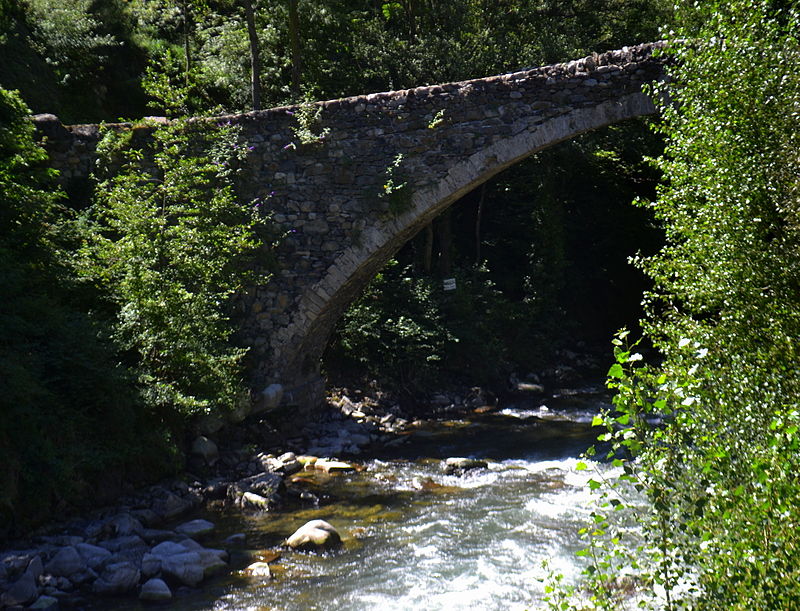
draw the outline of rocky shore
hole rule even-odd
[[[231,571],[230,552],[247,544],[244,533],[233,534],[215,548],[204,543],[214,537],[215,523],[194,517],[202,510],[210,513],[232,507],[247,514],[325,505],[325,496],[302,485],[302,478],[294,477],[301,471],[341,472],[361,469],[356,461],[363,455],[404,443],[415,428],[425,425],[417,414],[405,411],[388,395],[341,388],[331,392],[327,408],[315,421],[302,424],[270,416],[194,438],[184,476],[119,499],[118,504],[50,527],[0,552],[0,609],[82,609],[94,597],[137,597],[144,601],[163,602],[201,585],[212,576]],[[496,409],[495,395],[479,388],[433,394],[425,402],[425,418],[432,419]],[[328,550],[342,539],[328,523],[318,524],[309,524],[283,542],[287,548]],[[528,375],[524,379],[510,378],[508,390],[513,393],[543,393],[543,376]],[[485,467],[485,462],[453,457],[441,465],[447,473],[462,473],[469,469]],[[259,562],[244,569],[248,575],[269,576],[269,563]],[[572,369],[566,365],[545,374],[548,380],[571,374]]]
[[[339,457],[356,457],[371,448],[404,442],[404,434],[415,424],[395,406],[388,406],[375,399],[338,393],[316,422],[279,431],[263,420],[219,432],[217,441],[202,435],[194,439],[185,477],[156,485],[120,499],[118,505],[94,511],[89,515],[51,526],[46,531],[17,542],[0,553],[0,609],[67,609],[84,607],[93,596],[137,597],[143,601],[164,602],[186,588],[195,588],[214,575],[229,571],[229,550],[244,544],[244,534],[235,534],[224,541],[224,550],[202,544],[214,533],[215,525],[206,519],[188,519],[202,509],[221,509],[231,505],[252,513],[322,504],[325,500],[295,484],[290,477],[303,469],[330,473],[356,470],[358,466]],[[340,540],[323,526],[321,540],[319,524],[311,526],[311,533],[289,536],[286,546],[306,550],[314,548],[313,540],[326,541],[320,547],[330,549],[330,538]],[[268,565],[247,567],[247,574],[269,574]]]

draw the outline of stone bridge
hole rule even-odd
[[[456,200],[507,167],[538,151],[593,129],[655,112],[653,101],[643,91],[643,85],[664,80],[665,57],[653,53],[663,43],[652,43],[590,56],[571,62],[467,81],[319,102],[313,108],[287,107],[223,117],[240,125],[251,149],[240,195],[243,206],[258,198],[272,213],[272,220],[287,234],[277,249],[279,269],[265,286],[253,286],[242,299],[243,315],[240,337],[250,346],[252,386],[257,390],[281,384],[283,402],[307,407],[320,400],[325,387],[319,373],[320,358],[338,317],[395,252]],[[36,117],[40,132],[46,135],[52,164],[67,183],[88,177],[98,136],[97,125],[63,126],[50,114]]]

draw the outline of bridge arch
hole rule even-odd
[[[299,302],[300,308],[315,312],[313,319],[299,318],[286,327],[286,333],[304,338],[284,358],[287,371],[300,373],[301,380],[307,376],[313,381],[318,374],[317,367],[334,327],[351,302],[362,293],[368,283],[403,245],[460,198],[505,169],[537,152],[585,133],[632,118],[654,114],[656,110],[651,99],[642,93],[634,93],[617,100],[605,102],[590,108],[578,109],[545,122],[533,133],[526,131],[499,141],[466,157],[453,165],[443,179],[412,194],[409,208],[392,220],[369,228],[359,243],[351,245],[337,256],[320,281],[306,288]]]

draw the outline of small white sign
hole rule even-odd
[[[446,291],[452,291],[456,289],[456,279],[454,278],[445,278],[447,279],[443,279],[443,290]]]

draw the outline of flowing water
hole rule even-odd
[[[548,398],[544,403],[532,400],[489,414],[434,424],[415,432],[403,447],[383,450],[378,458],[364,461],[365,471],[333,476],[299,474],[308,489],[330,495],[332,502],[313,509],[253,517],[213,516],[223,534],[246,532],[248,549],[233,554],[232,563],[238,569],[280,547],[281,541],[309,519],[325,518],[343,534],[344,548],[328,556],[282,551],[282,558],[272,564],[273,579],[245,577],[239,572],[205,586],[200,593],[179,595],[170,608],[236,610],[334,610],[539,609],[545,606],[541,601],[546,560],[551,569],[573,578],[580,571],[574,552],[582,547],[576,532],[587,521],[589,493],[584,485],[592,472],[574,470],[581,452],[592,443],[598,431],[589,429],[592,418],[605,404],[606,398],[598,389],[589,388]],[[462,476],[445,474],[441,468],[444,457],[467,456],[489,460],[489,468],[471,471]]]

